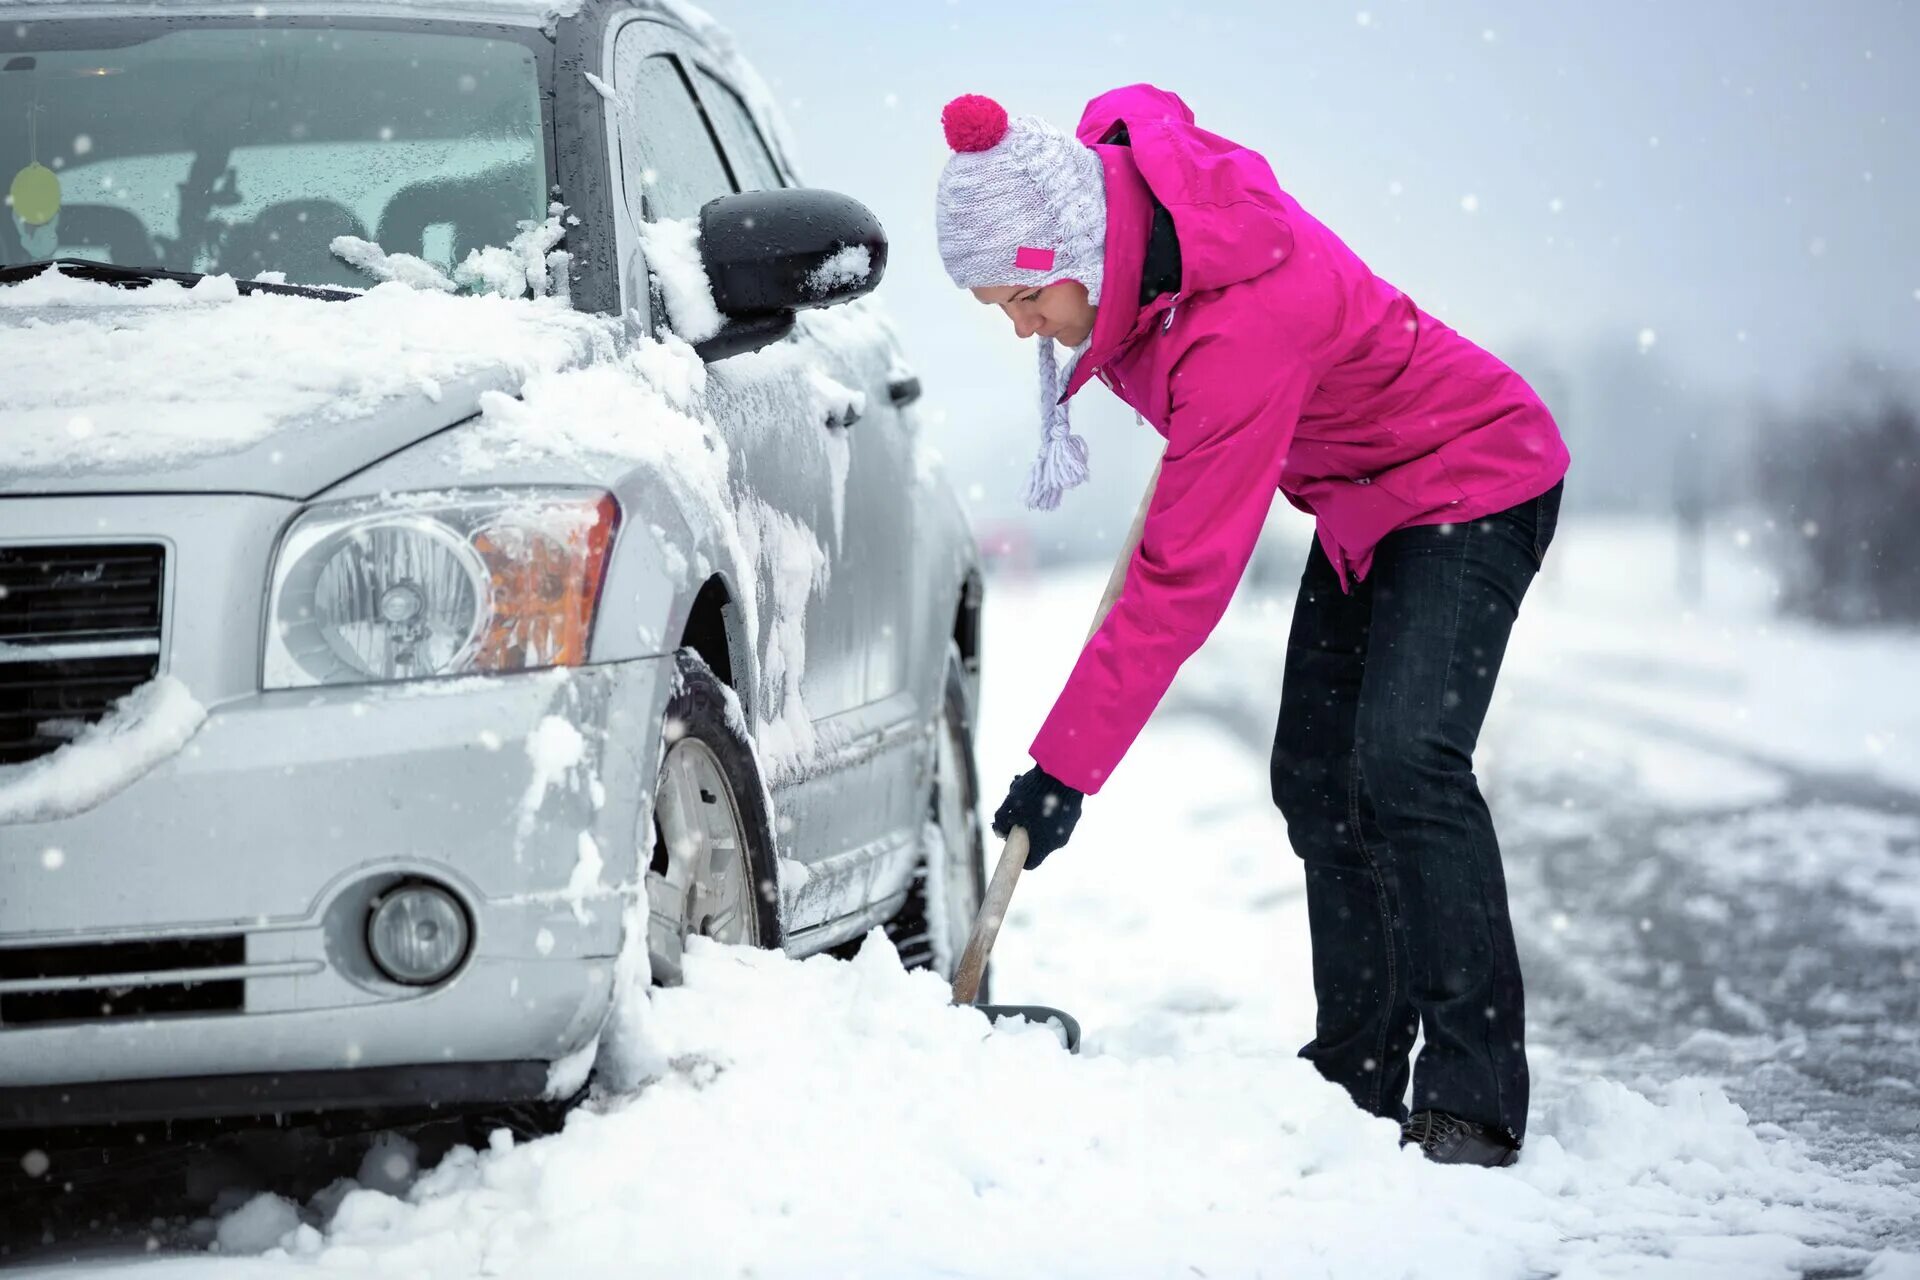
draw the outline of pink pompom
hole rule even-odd
[[[990,149],[1001,141],[1008,129],[1008,117],[1004,108],[990,98],[975,93],[955,97],[942,111],[942,121],[947,141],[954,150],[960,152],[982,152]]]

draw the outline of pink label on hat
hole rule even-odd
[[[1022,246],[1016,249],[1014,260],[1015,268],[1045,271],[1053,269],[1056,254],[1053,249]]]

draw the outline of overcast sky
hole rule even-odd
[[[1086,100],[1108,87],[1145,79],[1183,95],[1203,126],[1263,151],[1283,186],[1385,278],[1496,355],[1530,344],[1574,351],[1597,340],[1643,346],[1696,383],[1723,391],[1790,390],[1847,348],[1920,361],[1920,3],[1529,2],[1301,4],[958,0],[836,0],[832,4],[708,0],[781,97],[809,184],[841,189],[871,204],[889,229],[893,256],[882,291],[940,408],[942,448],[994,508],[1017,491],[1035,416],[1031,352],[944,278],[931,234],[933,188],[945,156],[938,110],[951,95],[978,91],[1071,130]],[[1099,473],[1104,456],[1129,473],[1159,442],[1094,386],[1075,402]]]

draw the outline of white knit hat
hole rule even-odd
[[[962,95],[946,105],[941,120],[953,151],[940,177],[935,208],[938,247],[949,275],[959,287],[1042,286],[1069,279],[1081,282],[1094,306],[1099,304],[1104,263],[1106,218],[1104,169],[1098,156],[1088,147],[1033,116],[1010,117],[998,103],[978,95]],[[1050,338],[1038,338],[1042,409],[1042,448],[1029,479],[1027,504],[1036,509],[1056,508],[1064,491],[1088,478],[1086,442],[1071,433],[1066,405],[1059,403],[1059,375]]]

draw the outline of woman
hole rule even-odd
[[[1067,842],[1083,803],[1109,777],[1181,666],[1219,621],[1279,491],[1317,522],[1295,609],[1271,768],[1272,792],[1305,869],[1317,1003],[1316,1036],[1300,1052],[1366,1110],[1402,1122],[1403,1138],[1440,1162],[1508,1165],[1524,1139],[1528,1098],[1522,987],[1495,833],[1472,771],[1472,755],[1516,611],[1553,535],[1568,454],[1550,414],[1522,378],[1380,279],[1281,188],[1259,154],[1201,129],[1175,94],[1136,84],[1091,101],[1073,138],[973,94],[952,101],[942,115],[951,147],[936,200],[939,249],[954,283],[1007,313],[1020,337],[1040,338],[1042,442],[1027,501],[1044,509],[1086,476],[1086,446],[1068,427],[1066,399],[1096,376],[1168,440],[1118,598],[1086,645],[992,824],[1000,836],[1021,825],[1031,836],[1030,869]],[[1056,340],[1078,351],[1061,388],[1051,348]],[[1426,1032],[1407,1111],[1408,1059],[1417,1027]]]

